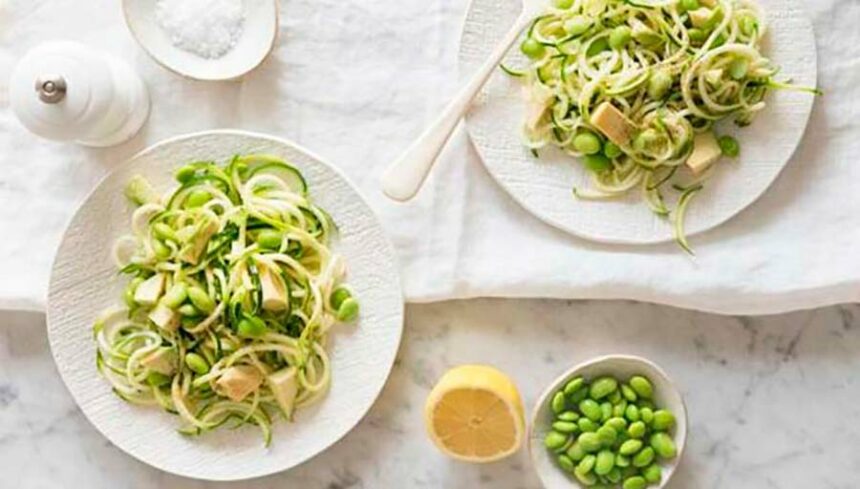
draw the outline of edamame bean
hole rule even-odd
[[[747,74],[749,69],[749,61],[745,58],[735,58],[729,66],[728,70],[731,77],[736,80],[740,80],[744,78]]]
[[[622,25],[615,28],[610,32],[609,39],[609,46],[613,49],[619,50],[625,47],[632,39],[632,30],[627,25]]]
[[[652,428],[656,431],[664,431],[670,429],[675,423],[675,416],[670,412],[666,410],[661,410],[656,411],[653,415],[653,419]]]
[[[740,147],[738,141],[734,138],[730,136],[726,135],[719,138],[718,142],[723,155],[733,158],[739,156],[740,151]]]
[[[704,42],[708,38],[708,33],[701,29],[697,28],[689,29],[688,34],[691,42],[696,44]]]
[[[604,149],[604,155],[608,158],[613,159],[617,158],[623,154],[622,148],[614,143],[610,142],[605,142]]]
[[[594,470],[597,475],[606,475],[615,467],[615,455],[611,450],[604,449],[597,454],[595,464]]]
[[[185,208],[190,209],[202,207],[204,205],[212,199],[212,195],[208,191],[200,189],[195,189],[189,193],[185,200],[184,205]]]
[[[194,176],[196,169],[193,165],[186,165],[181,167],[177,170],[175,174],[175,178],[180,184],[184,184],[191,180]]]
[[[557,392],[552,399],[551,404],[551,409],[555,414],[559,414],[565,410],[566,406],[565,398],[563,392]]]
[[[574,474],[578,481],[584,486],[589,487],[594,486],[597,482],[597,477],[595,474],[588,472],[584,473],[578,470],[574,470]]]
[[[521,51],[528,57],[532,59],[536,59],[542,57],[545,52],[545,47],[536,40],[531,38],[527,38],[522,42],[521,46]]]
[[[558,464],[564,471],[569,472],[573,472],[576,466],[573,460],[572,460],[566,455],[562,454],[557,457]]]
[[[171,256],[172,250],[161,241],[156,239],[152,241],[152,247],[154,252],[157,257],[161,259],[165,259]]]
[[[612,427],[616,432],[620,432],[624,431],[627,427],[627,422],[624,418],[620,417],[613,417],[606,421],[605,425]]]
[[[640,418],[646,425],[650,425],[654,418],[654,413],[652,409],[648,407],[641,407],[639,410]]]
[[[700,4],[698,0],[681,0],[680,5],[682,11],[691,11],[696,10],[700,8]]]
[[[638,398],[636,392],[627,384],[621,384],[621,390],[622,394],[627,401],[631,402],[635,402]]]
[[[631,465],[631,461],[629,457],[621,454],[617,454],[615,459],[615,463],[617,467],[623,468],[627,467]]]
[[[586,398],[588,394],[588,389],[585,385],[572,394],[568,396],[569,402],[575,405],[577,404]]]
[[[189,299],[195,308],[206,314],[212,313],[216,306],[214,300],[201,288],[196,286],[188,287],[187,294]]]
[[[659,465],[655,463],[646,468],[642,473],[647,482],[656,483],[662,480],[662,469]]]
[[[200,315],[200,311],[192,304],[182,304],[177,310],[179,314],[186,318],[192,318]]]
[[[586,57],[590,58],[600,53],[609,49],[609,43],[607,37],[602,37],[592,42],[586,52]]]
[[[359,305],[357,301],[351,298],[344,300],[343,302],[337,311],[336,317],[338,321],[343,322],[350,322],[354,320],[358,316],[359,312]]]
[[[580,461],[585,457],[586,453],[579,444],[578,442],[575,442],[567,449],[566,454],[570,459],[576,462]]]
[[[565,434],[554,431],[550,431],[545,435],[544,442],[546,447],[552,450],[558,449],[564,445],[568,440],[569,436]]]
[[[624,489],[644,489],[647,484],[646,480],[640,476],[633,476],[624,480],[622,487]]]
[[[618,434],[614,428],[605,425],[597,430],[596,433],[599,438],[604,446],[607,447],[612,446],[615,442],[617,438]]]
[[[645,423],[641,421],[638,421],[631,424],[628,428],[627,432],[630,437],[636,439],[640,439],[644,436],[646,431],[646,427]]]
[[[176,309],[187,299],[187,287],[184,283],[180,282],[174,284],[164,295],[160,301],[163,305],[172,309]]]
[[[583,450],[587,453],[592,453],[598,451],[602,447],[602,443],[599,437],[596,433],[586,432],[579,435],[577,442]]]
[[[264,250],[279,250],[282,244],[283,238],[283,234],[277,230],[271,229],[264,229],[258,233],[256,240],[257,244]]]
[[[152,226],[152,230],[155,237],[159,239],[164,241],[168,240],[179,243],[179,241],[173,229],[168,225],[162,222],[158,222]]]
[[[563,421],[575,422],[580,418],[579,414],[574,411],[565,411],[558,415],[556,419]]]
[[[564,28],[567,33],[572,36],[578,36],[584,33],[588,30],[592,23],[586,17],[579,15],[569,18],[564,24]]]
[[[574,433],[580,429],[577,424],[573,422],[561,421],[557,421],[552,424],[553,430],[563,433]]]
[[[572,379],[565,384],[563,391],[566,396],[571,396],[579,390],[584,384],[584,379],[581,377],[577,377]]]
[[[641,468],[645,467],[649,465],[654,461],[655,453],[652,447],[645,447],[638,453],[633,457],[632,462],[633,466]]]
[[[641,440],[631,439],[624,442],[619,448],[619,453],[622,455],[632,455],[638,452],[642,448],[643,444]]]
[[[204,357],[196,353],[192,352],[185,355],[185,364],[194,372],[198,374],[203,375],[209,372],[210,368],[209,364]]]
[[[555,0],[555,4],[557,8],[562,9],[570,9],[573,4],[573,0]]]
[[[623,399],[622,395],[618,389],[614,391],[606,398],[608,402],[609,402],[614,406],[620,403]]]
[[[592,399],[599,400],[616,391],[617,387],[617,382],[614,378],[608,377],[601,377],[591,384],[589,393]]]
[[[675,457],[676,453],[676,447],[674,442],[670,436],[664,432],[659,432],[651,436],[650,443],[651,447],[653,448],[657,455],[664,459],[670,459]]]
[[[253,338],[261,336],[266,333],[268,329],[264,321],[255,317],[247,316],[238,323],[237,332],[240,336]]]
[[[590,419],[586,417],[583,417],[578,420],[578,424],[580,431],[585,432],[597,432],[598,426],[595,422]]]
[[[740,20],[740,25],[742,33],[748,36],[754,35],[758,29],[758,24],[756,20],[751,16],[745,16]]]
[[[581,413],[593,421],[597,422],[601,420],[602,414],[602,410],[599,404],[595,401],[591,399],[584,399],[579,404],[579,409]]]
[[[597,173],[608,170],[612,168],[612,163],[610,159],[605,156],[601,154],[594,154],[592,155],[588,155],[583,158],[583,162],[586,168],[591,171]]]
[[[589,454],[584,457],[577,465],[576,470],[582,473],[588,473],[592,471],[596,463],[596,455]]]
[[[640,420],[639,412],[637,406],[633,404],[627,406],[627,408],[625,411],[625,415],[626,419],[632,423]]]
[[[648,88],[648,95],[655,100],[662,100],[669,92],[674,82],[672,76],[664,70],[656,70],[649,79]]]
[[[623,417],[626,410],[627,404],[625,399],[624,402],[618,404],[613,407],[613,416],[616,417]]]
[[[574,149],[578,152],[587,155],[592,155],[601,152],[601,142],[598,136],[589,131],[583,131],[575,136],[573,143]],[[594,387],[599,381],[592,384],[591,388],[594,389]]]
[[[606,479],[610,482],[614,484],[619,482],[622,478],[622,473],[620,468],[616,466],[606,475]],[[617,461],[617,456],[616,459]]]
[[[605,422],[613,416],[613,408],[612,404],[608,402],[600,403],[601,412],[602,412],[601,418],[601,422]]]
[[[655,143],[659,138],[658,133],[653,129],[647,129],[639,133],[634,139],[633,145],[637,150],[642,151],[646,149]]]
[[[157,372],[150,372],[146,378],[147,384],[154,387],[159,387],[164,386],[170,383],[172,379],[168,376]]]

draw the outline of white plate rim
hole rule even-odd
[[[130,456],[148,465],[168,473],[194,479],[221,482],[248,480],[291,470],[328,450],[352,431],[365,417],[378,400],[392,373],[402,341],[403,331],[405,324],[405,304],[401,277],[397,267],[395,249],[378,216],[355,184],[336,166],[304,147],[284,138],[256,132],[237,129],[216,129],[183,134],[170,137],[152,144],[125,160],[105,174],[81,202],[72,216],[68,221],[52,263],[45,313],[47,334],[52,358],[63,383],[78,408],[93,427],[116,447]],[[302,154],[309,159],[335,173],[342,182],[351,189],[366,208],[375,226],[379,228],[381,239],[385,242],[386,253],[391,260],[394,271],[393,275],[387,278],[392,280],[391,286],[398,297],[397,326],[395,338],[392,344],[389,361],[385,364],[385,372],[373,394],[372,399],[358,415],[352,425],[330,440],[320,450],[307,453],[290,464],[279,468],[217,477],[213,477],[194,472],[186,472],[154,464],[125,447],[106,432],[90,412],[86,411],[77,391],[70,384],[69,373],[57,357],[58,341],[53,331],[54,311],[52,306],[55,278],[55,269],[60,257],[60,251],[67,239],[67,231],[89,201],[102,185],[120,168],[128,165],[137,159],[165,146],[208,135],[230,135],[265,140],[284,146]],[[93,376],[100,376],[93,365],[91,370]],[[287,423],[281,419],[275,425]],[[93,320],[100,311],[94,311]]]
[[[592,242],[613,245],[631,245],[638,246],[662,244],[675,240],[670,231],[661,236],[650,238],[630,238],[610,237],[571,227],[568,223],[549,215],[526,200],[523,195],[512,189],[493,168],[476,136],[471,109],[464,118],[464,124],[469,140],[486,172],[499,187],[513,200],[530,214],[541,221],[572,236]],[[705,233],[719,227],[749,208],[767,192],[794,156],[807,130],[816,97],[811,97],[804,111],[802,128],[791,149],[778,169],[757,193],[748,195],[746,201],[721,217],[698,229],[687,230],[687,238]],[[463,16],[458,45],[458,67],[462,76],[465,63],[463,49],[464,39],[468,34],[469,20],[479,2],[485,2],[490,0],[470,0]],[[816,84],[818,79],[818,58],[813,25],[808,15],[803,15],[803,19],[811,40],[811,45],[807,46],[810,56],[810,71]],[[785,0],[794,8],[805,14],[808,10],[796,0]],[[486,96],[483,90],[477,97]],[[509,137],[520,137],[518,133]],[[511,49],[516,49],[516,43]]]

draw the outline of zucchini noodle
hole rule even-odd
[[[591,173],[591,188],[574,189],[573,196],[583,199],[610,199],[639,188],[652,211],[661,216],[673,216],[676,230],[683,230],[683,213],[669,208],[664,199],[663,190],[674,185],[689,189],[706,180],[720,155],[737,156],[740,147],[729,135],[718,139],[714,134],[714,123],[731,118],[739,127],[747,126],[765,106],[765,97],[770,89],[797,89],[819,94],[818,90],[796,87],[774,79],[780,70],[759,51],[766,24],[755,5],[739,0],[557,0],[554,6],[534,20],[521,47],[530,62],[521,70],[502,65],[503,71],[523,82],[527,108],[523,132],[524,143],[536,156],[539,149],[553,146],[572,156],[581,158]],[[677,241],[685,250],[691,251],[682,234]]]
[[[224,166],[211,162],[195,162],[181,167],[176,174],[180,187],[162,198],[142,177],[131,178],[125,194],[138,205],[131,218],[131,234],[119,238],[113,251],[121,272],[132,277],[124,293],[125,307],[112,308],[101,315],[94,324],[98,369],[120,398],[135,404],[157,406],[181,418],[180,434],[195,435],[226,425],[255,424],[261,429],[266,445],[270,444],[272,419],[277,414],[291,421],[295,409],[317,402],[326,394],[331,381],[330,361],[325,348],[329,329],[338,322],[351,322],[358,316],[358,304],[343,282],[346,271],[342,259],[328,247],[336,228],[328,214],[309,200],[306,181],[295,167],[271,155],[236,156]]]

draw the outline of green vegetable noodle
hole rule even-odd
[[[658,394],[647,377],[638,374],[625,379],[605,375],[591,379],[576,377],[571,379],[551,397],[551,429],[544,433],[544,443],[561,470],[586,487],[596,486],[610,488],[644,488],[661,481],[663,467],[659,465],[677,457],[677,449],[673,437],[676,420],[672,412],[657,405]],[[574,395],[583,397],[576,403],[566,402]],[[617,414],[611,417],[605,415],[606,410]]]
[[[672,218],[678,244],[691,253],[683,233],[684,207],[679,194],[665,195],[668,190],[694,188],[713,174],[720,156],[739,157],[740,145],[733,137],[715,135],[715,124],[728,119],[741,127],[749,125],[765,107],[767,93],[773,89],[796,89],[818,94],[818,90],[790,85],[787,80],[776,80],[779,69],[760,51],[766,27],[762,13],[751,3],[744,0],[568,0],[555,2],[545,13],[535,19],[520,46],[527,65],[518,69],[504,68],[524,83],[527,107],[523,129],[525,145],[537,156],[539,149],[552,146],[580,159],[591,178],[590,188],[574,188],[573,195],[581,199],[611,199],[639,189],[650,208],[659,216]]]
[[[236,156],[224,165],[206,161],[187,164],[174,173],[179,187],[163,197],[140,175],[130,179],[125,195],[137,206],[131,218],[131,233],[119,239],[114,250],[121,272],[131,277],[122,297],[125,307],[108,310],[94,324],[98,368],[120,398],[134,404],[157,406],[181,418],[180,433],[194,436],[223,426],[258,425],[267,445],[271,439],[271,427],[275,416],[291,420],[295,410],[321,400],[332,382],[326,344],[329,331],[336,323],[354,321],[359,315],[359,303],[344,282],[346,271],[342,258],[329,248],[336,229],[329,215],[311,201],[304,178],[296,168],[273,155]]]

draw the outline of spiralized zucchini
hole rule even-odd
[[[675,187],[681,192],[706,180],[713,168],[713,147],[734,146],[724,154],[736,157],[738,145],[726,135],[719,143],[711,136],[711,155],[694,155],[698,135],[712,132],[715,123],[731,117],[739,127],[748,125],[765,106],[765,97],[771,88],[798,88],[775,80],[778,70],[759,50],[766,26],[759,11],[751,4],[738,0],[557,0],[552,8],[534,20],[521,47],[530,62],[522,71],[503,65],[504,72],[523,80],[528,106],[523,132],[525,144],[535,154],[543,147],[554,146],[571,155],[582,158],[591,175],[592,188],[573,190],[578,198],[603,199],[619,196],[638,188],[653,211],[664,217],[674,213],[664,202],[664,189]],[[612,128],[595,119],[595,112],[607,103],[625,118],[629,126],[627,133],[613,134]],[[689,251],[683,235],[676,238]],[[683,212],[675,212],[675,220],[683,219]],[[675,222],[675,229],[683,229],[682,223]]]
[[[118,396],[134,404],[156,405],[182,418],[181,433],[193,435],[227,425],[255,424],[262,430],[266,444],[270,443],[272,418],[278,413],[290,420],[295,409],[319,401],[329,387],[331,377],[326,345],[327,333],[335,323],[355,320],[359,305],[344,284],[345,269],[342,259],[328,248],[335,227],[330,217],[308,199],[306,182],[297,168],[275,157],[264,155],[235,156],[229,163],[197,162],[181,167],[176,174],[180,187],[161,198],[142,177],[133,177],[125,192],[138,206],[131,219],[131,234],[118,240],[114,251],[121,272],[132,277],[124,294],[125,306],[106,311],[94,324],[98,368]]]

